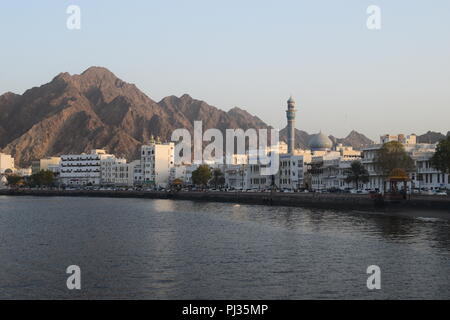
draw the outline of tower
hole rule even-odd
[[[288,109],[286,110],[287,122],[287,133],[288,151],[289,155],[294,153],[295,145],[295,120],[296,112],[296,108],[295,110],[296,104],[295,100],[291,96],[287,102],[288,106]]]

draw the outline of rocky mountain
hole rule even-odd
[[[330,138],[336,146],[336,144],[341,144],[351,146],[356,150],[360,150],[364,147],[375,143],[372,140],[368,138],[364,135],[354,130],[352,130],[347,137],[341,139],[333,136],[330,136]]]
[[[238,108],[225,112],[187,95],[181,97],[169,96],[157,103],[140,91],[135,85],[124,82],[107,69],[99,67],[91,67],[80,75],[60,74],[47,84],[27,90],[23,95],[7,93],[0,96],[0,148],[4,152],[12,154],[19,165],[29,165],[32,160],[53,155],[87,152],[91,149],[103,148],[112,153],[131,159],[136,158],[139,146],[153,135],[168,140],[173,130],[177,128],[185,128],[192,130],[194,120],[202,120],[205,130],[212,127],[221,129],[230,128],[264,128],[268,127],[263,121]]]
[[[431,143],[433,144],[438,142],[446,138],[446,135],[443,134],[439,132],[428,131],[428,132],[422,135],[417,136],[417,142],[420,143]],[[450,130],[447,134],[447,136],[450,136]]]
[[[59,74],[49,83],[27,90],[22,96],[9,92],[0,96],[0,151],[14,155],[17,165],[28,166],[33,160],[56,155],[86,152],[92,149],[104,148],[109,152],[131,160],[137,158],[139,147],[150,139],[151,135],[158,136],[169,141],[172,131],[178,128],[186,128],[192,132],[194,120],[203,120],[204,129],[213,128],[224,130],[230,128],[270,128],[270,126],[257,117],[237,107],[226,112],[199,100],[194,99],[186,94],[180,97],[172,96],[167,97],[158,102],[154,101],[138,89],[135,85],[122,81],[107,69],[100,67],[91,67],[79,75]],[[362,134],[353,131],[346,137],[341,139],[329,136],[333,142],[351,146],[358,149],[373,142]],[[296,130],[296,148],[307,148],[311,135],[304,131]],[[437,139],[430,132],[419,139],[432,140]],[[286,142],[286,128],[280,131],[280,138]]]

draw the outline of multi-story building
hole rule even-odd
[[[321,132],[312,137],[309,142],[309,146],[312,154],[310,163],[308,164],[309,168],[308,177],[308,188],[317,191],[336,189],[340,189],[342,190],[349,187],[345,180],[347,175],[346,171],[350,168],[351,162],[356,161],[361,159],[361,152],[357,150],[353,150],[352,146],[345,146],[339,143],[333,150],[333,143],[329,137]]]
[[[401,134],[397,135],[385,135],[380,137],[380,144],[370,146],[363,149],[363,155],[362,162],[369,173],[369,182],[363,186],[368,189],[383,191],[385,183],[385,177],[375,168],[375,162],[377,153],[386,142],[397,141],[403,144],[405,150],[415,162],[415,172],[409,173],[410,179],[407,186],[410,188],[415,188],[433,190],[435,189],[450,188],[449,176],[432,167],[430,161],[436,149],[436,144],[416,143],[416,135],[406,135]],[[386,190],[389,190],[389,185],[386,183]]]
[[[431,159],[435,152],[434,148],[430,149],[430,148],[418,148],[412,152],[411,156],[415,162],[416,172],[412,173],[411,176],[412,187],[424,190],[429,190],[450,189],[450,175],[443,173],[436,169],[431,165]]]
[[[114,182],[114,185],[119,186],[123,186],[132,187],[134,184],[134,176],[135,168],[136,166],[140,166],[140,160],[136,160],[129,163],[119,162],[114,164],[112,170]]]
[[[14,171],[15,166],[14,165],[14,158],[10,155],[2,153],[0,153],[0,174],[5,172],[5,170],[9,169],[13,171]]]
[[[244,181],[244,190],[263,190],[271,188],[275,182],[275,176],[271,175],[262,175],[261,173],[263,168],[269,167],[269,165],[255,164],[250,164],[246,166]]]
[[[167,187],[169,182],[170,174],[170,170],[174,165],[174,143],[160,143],[151,141],[149,145],[143,145],[141,148],[141,160],[142,180],[144,185],[149,185],[159,187]]]
[[[230,165],[226,165],[223,170],[224,171],[225,185],[228,189],[229,188],[237,190],[241,190],[244,189],[245,183],[245,174],[247,165],[245,164],[234,164]]]
[[[47,157],[32,162],[32,174],[38,173],[39,171],[44,170],[49,170],[53,172],[57,172],[58,169],[61,161],[61,157]]]
[[[187,166],[183,165],[176,165],[170,168],[169,180],[169,183],[171,183],[176,180],[181,180],[184,184],[186,181],[186,176]]]
[[[140,160],[136,160],[133,170],[133,177],[134,183],[132,183],[136,186],[142,186],[143,184],[143,173],[142,166]]]
[[[356,186],[346,183],[347,171],[351,167],[351,163],[359,159],[342,157],[338,152],[331,152],[325,155],[314,157],[310,165],[311,167],[310,174],[311,172],[311,186],[313,190],[318,191],[334,189],[344,190],[348,188],[355,188],[353,187],[361,188],[362,184]]]
[[[380,137],[380,143],[383,144],[390,142],[395,141],[399,142],[405,145],[415,145],[417,142],[417,137],[415,134],[407,135],[402,134],[394,135],[387,134]]]
[[[92,151],[88,154],[68,155],[62,155],[60,165],[60,183],[67,186],[74,185],[101,185],[101,160],[112,157],[113,155],[107,154],[105,150],[97,149]]]
[[[116,184],[116,180],[117,166],[121,165],[123,166],[127,166],[126,159],[119,159],[117,158],[113,155],[109,155],[108,157],[104,157],[104,158],[100,160],[100,165],[101,177],[100,184],[103,185],[114,185]]]
[[[301,155],[280,154],[279,170],[276,176],[275,181],[276,186],[280,189],[284,189],[295,190],[301,189],[305,187],[305,176],[307,169],[307,165],[311,160],[311,153],[305,153]]]

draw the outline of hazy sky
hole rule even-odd
[[[276,0],[176,0],[130,1],[62,0],[18,1],[0,2],[0,93],[10,91],[21,94],[26,89],[46,83],[60,72],[80,73],[91,65],[107,67],[123,80],[134,83],[156,102],[166,95],[187,93],[225,110],[238,105],[275,127],[284,127],[286,102],[291,93],[299,104],[297,127],[311,133],[321,131],[344,137],[353,128],[374,139],[384,133],[422,133],[429,129],[446,132],[450,129],[450,0],[421,1],[405,0],[327,0],[293,1]],[[366,28],[367,8],[371,4],[381,7],[382,27],[380,31],[371,31]],[[68,30],[66,9],[71,3],[81,7],[81,30]]]

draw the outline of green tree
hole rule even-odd
[[[413,172],[415,169],[414,160],[410,156],[405,150],[404,146],[400,143],[396,141],[393,141],[386,143],[379,149],[375,158],[375,169],[381,174],[385,181],[395,170],[402,170],[407,173]]]
[[[431,165],[436,169],[437,169],[442,172],[448,174],[450,174],[450,136],[447,137],[447,138],[440,141],[436,149],[435,153],[431,159]]]
[[[12,175],[7,175],[6,180],[7,178],[7,184],[10,186],[15,187],[23,184],[24,182],[23,177],[15,174],[10,174]]]
[[[380,172],[384,177],[388,177],[394,169],[401,169],[406,172],[410,172],[414,171],[415,167],[413,159],[410,156],[405,150],[403,145],[396,141],[392,141],[384,144],[378,151],[375,160],[375,164],[376,170]]]
[[[211,170],[209,166],[207,165],[200,165],[196,170],[192,172],[192,180],[195,185],[197,185],[206,186],[208,182],[211,178]]]
[[[218,168],[217,168],[213,170],[212,174],[212,178],[210,182],[212,184],[213,184],[216,189],[219,185],[222,186],[225,184],[225,180],[223,172]]]
[[[356,186],[357,190],[359,190],[359,184],[362,183],[367,183],[369,180],[369,174],[367,170],[360,161],[354,161],[351,163],[351,167],[346,171],[347,178],[346,176],[345,182],[349,184],[353,182]]]
[[[51,171],[45,170],[46,171],[42,170],[37,173],[33,174],[30,178],[30,184],[33,186],[51,186],[54,182],[54,175]]]

